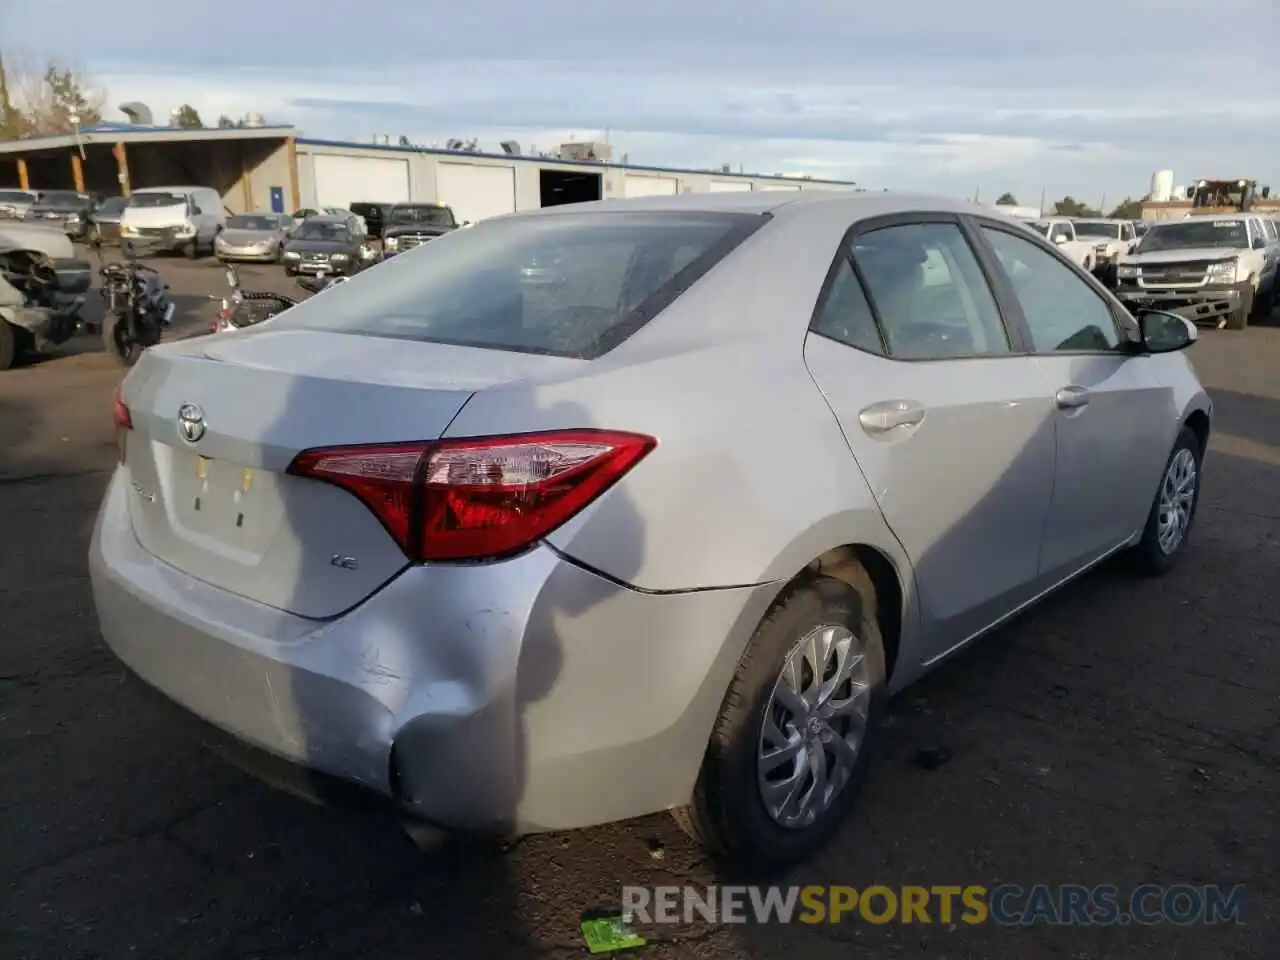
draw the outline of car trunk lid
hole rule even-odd
[[[381,338],[264,328],[239,336],[171,344],[148,351],[124,387],[133,427],[126,439],[126,467],[131,481],[130,514],[138,542],[155,557],[200,580],[252,600],[307,617],[332,618],[359,603],[407,566],[406,556],[363,503],[335,486],[285,473],[299,451],[319,446],[436,440],[475,391],[539,373],[570,360]]]

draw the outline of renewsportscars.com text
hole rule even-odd
[[[1243,923],[1244,886],[1142,884],[1125,893],[1115,885],[1003,885],[992,887],[973,885],[898,886],[874,885],[860,889],[850,886],[765,887],[743,886],[679,887],[623,887],[622,914],[641,924],[834,923],[857,921],[873,924],[995,924],[1007,926],[1054,925],[1179,925]]]

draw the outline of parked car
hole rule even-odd
[[[282,259],[287,275],[326,273],[349,275],[359,270],[366,263],[364,237],[354,215],[342,216],[325,216],[312,216],[298,226],[284,248]]]
[[[224,229],[227,217],[220,194],[211,188],[194,186],[177,186],[135,190],[128,200],[121,218],[120,231],[122,242],[137,252],[181,252],[189,259],[195,259],[204,251],[213,252],[217,235]]]
[[[0,189],[0,219],[23,219],[28,211],[38,200],[37,192],[28,190]]]
[[[1097,261],[1097,254],[1094,243],[1090,240],[1078,237],[1073,222],[1067,218],[1052,217],[1029,222],[1032,229],[1044,236],[1061,249],[1064,254],[1088,272],[1093,272]]]
[[[1132,221],[1121,219],[1097,218],[1073,218],[1072,222],[1077,239],[1083,241],[1092,241],[1094,245],[1094,261],[1092,271],[1099,279],[1110,287],[1114,287],[1116,264],[1122,256],[1132,251],[1137,244],[1138,238]]]
[[[1198,322],[1219,325],[1235,330],[1246,328],[1251,317],[1262,319],[1271,316],[1280,292],[1280,241],[1258,215],[1248,214],[1200,216],[1153,224],[1134,250],[1117,266],[1117,295],[1134,308],[1178,311]]]
[[[95,201],[88,193],[66,190],[49,190],[43,192],[38,201],[27,209],[23,219],[48,222],[59,227],[74,241],[85,241],[88,237],[91,214],[95,206]]]
[[[1138,319],[1051,243],[977,204],[880,194],[763,192],[610,201],[488,219],[331,288],[242,335],[165,344],[146,353],[115,401],[122,451],[91,541],[90,574],[102,636],[132,673],[243,751],[304,772],[291,781],[328,797],[334,783],[357,785],[422,824],[520,833],[575,828],[670,809],[693,835],[726,856],[776,866],[815,852],[853,806],[881,728],[875,721],[884,699],[1080,573],[1123,551],[1147,573],[1167,572],[1187,550],[1213,408],[1185,355],[1196,329],[1178,316],[1151,312]],[[536,304],[521,294],[521,274],[544,251],[566,271]]]
[[[120,241],[120,224],[124,209],[128,201],[126,197],[117,196],[105,199],[92,211],[91,218],[96,234],[104,244],[114,244]]]
[[[458,225],[452,208],[442,203],[413,203],[396,205],[391,208],[383,236],[383,256],[390,257],[457,229]]]
[[[215,243],[215,255],[221,261],[242,261],[279,262],[283,253],[284,247],[296,228],[296,222],[285,214],[268,213],[236,214],[227,220],[225,229],[217,236]]]
[[[72,242],[57,225],[0,219],[0,370],[7,370],[26,352],[42,352],[71,338],[83,324],[81,309],[92,280],[92,268],[88,262],[76,259]]]
[[[375,239],[380,239],[387,221],[388,212],[396,205],[389,203],[357,202],[351,204],[351,211],[362,218],[366,223],[369,236]]]
[[[295,221],[302,221],[314,216],[320,215],[320,211],[313,208],[300,208],[291,215]]]

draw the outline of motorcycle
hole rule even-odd
[[[249,292],[243,290],[237,269],[232,265],[226,265],[225,274],[230,290],[229,296],[211,296],[210,300],[220,301],[220,309],[210,328],[210,333],[220,333],[254,326],[296,305],[298,301],[284,295],[271,293]]]
[[[104,347],[121,366],[130,367],[135,365],[145,349],[160,342],[164,329],[171,325],[175,305],[169,297],[169,287],[153,268],[137,262],[131,250],[125,250],[126,263],[103,263],[98,272],[103,281],[100,293],[107,305],[100,329]]]

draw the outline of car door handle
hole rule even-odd
[[[1056,405],[1060,409],[1078,409],[1088,405],[1090,398],[1089,390],[1079,386],[1069,386],[1058,390],[1055,396]]]
[[[863,409],[859,414],[859,422],[865,432],[875,435],[887,433],[900,428],[916,426],[923,422],[926,412],[924,407],[915,401],[905,400],[891,400],[877,403]]]

